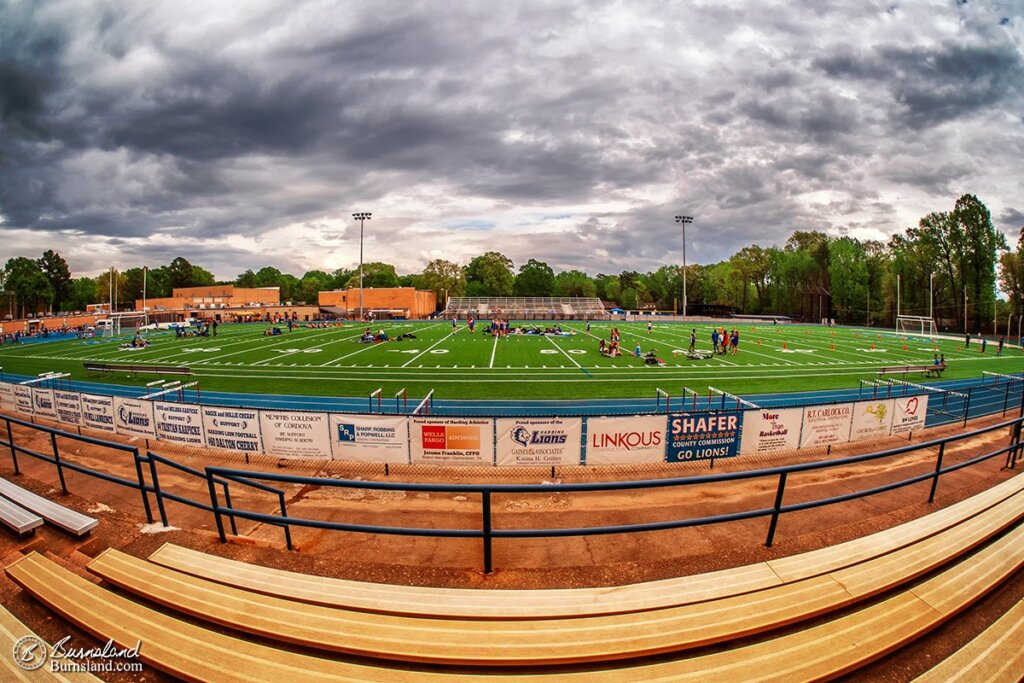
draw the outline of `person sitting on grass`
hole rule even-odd
[[[374,337],[374,343],[385,342],[389,340],[387,333],[381,328],[376,336]]]
[[[646,365],[659,365],[663,366],[664,362],[656,356],[656,349],[651,349],[644,357],[644,361]]]
[[[601,338],[600,340],[599,338],[598,350],[601,355],[606,355],[606,344],[603,338]]]

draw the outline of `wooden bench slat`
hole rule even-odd
[[[4,497],[0,496],[0,521],[12,530],[19,534],[24,534],[43,525],[44,521],[41,517],[30,511],[20,506]]]
[[[988,683],[1017,683],[1024,674],[1024,600],[1022,600],[975,638],[936,666],[915,679],[912,683],[955,683],[959,681],[984,681]]]
[[[579,589],[507,590],[445,589],[425,587],[377,584],[304,574],[240,562],[167,543],[148,557],[154,563],[227,585],[313,604],[410,615],[482,618],[548,618],[568,616],[589,616],[670,607],[743,594],[826,573],[879,556],[950,527],[993,506],[1024,489],[1024,476],[1015,477],[965,500],[905,524],[852,541],[790,557],[703,574],[630,585]]]
[[[47,522],[59,527],[77,536],[81,536],[97,526],[99,520],[87,516],[20,487],[0,476],[0,495],[12,501],[43,518]]]
[[[892,551],[949,528],[998,504],[1024,490],[1024,476],[1015,476],[997,485],[954,504],[895,527],[853,540],[800,554],[772,560],[766,562],[784,583],[837,570]]]
[[[839,609],[861,599],[893,588],[957,558],[1024,517],[1024,493],[1020,493],[1000,505],[951,528],[893,552],[830,575],[814,577],[742,595],[678,607],[610,615],[535,621],[446,619],[439,625],[439,620],[359,612],[300,603],[230,587],[164,568],[115,550],[106,551],[89,564],[89,569],[109,582],[142,597],[205,620],[270,638],[320,649],[408,661],[479,665],[530,665],[623,659],[694,648],[766,631]]]
[[[828,679],[851,671],[917,638],[986,593],[1024,565],[1024,527],[1018,527],[964,561],[928,579],[913,590],[901,592],[868,607],[809,628],[775,638],[706,655],[651,664],[590,671],[542,673],[502,676],[511,681],[579,680],[597,683],[609,680],[776,681]],[[10,578],[58,612],[103,639],[112,638],[120,647],[130,647],[141,639],[140,659],[157,668],[186,679],[235,681],[262,680],[292,683],[296,680],[427,681],[479,681],[480,674],[449,671],[442,673],[404,670],[318,658],[285,651],[210,631],[131,602],[75,575],[33,552],[6,568]],[[946,613],[935,609],[919,596],[948,586],[965,587],[955,592],[957,602],[946,602]]]
[[[0,674],[4,681],[17,681],[25,683],[31,683],[43,680],[48,680],[72,683],[102,683],[102,680],[87,672],[52,672],[47,664],[36,670],[28,671],[17,665],[13,658],[14,646],[17,641],[26,636],[38,636],[5,608],[0,605]]]
[[[191,375],[191,368],[184,366],[169,366],[153,364],[109,363],[84,363],[83,365],[85,370],[91,372],[115,372],[120,371],[134,373],[164,374]]]
[[[850,601],[850,596],[829,577],[820,577],[766,591],[679,608],[570,619],[548,619],[543,621],[436,619],[361,612],[301,603],[229,587],[177,572],[110,549],[88,564],[89,569],[109,583],[152,601],[204,620],[277,640],[331,651],[408,661],[470,665],[527,665],[595,661],[633,657],[698,646],[762,630],[768,625],[795,621],[804,613],[817,614]]]

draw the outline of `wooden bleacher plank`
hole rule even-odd
[[[581,589],[516,590],[439,589],[426,587],[378,584],[302,574],[235,561],[167,543],[151,555],[150,560],[159,564],[217,582],[258,592],[316,604],[389,613],[486,618],[545,618],[607,614],[656,608],[706,600],[752,591],[781,584],[778,577],[763,563],[688,577],[662,580],[641,584]]]
[[[874,558],[948,528],[1003,501],[1024,488],[1024,475],[1013,478],[963,501],[897,527],[828,548],[761,563],[698,575],[631,585],[564,590],[496,590],[452,589],[376,584],[302,574],[240,562],[166,543],[149,557],[151,561],[205,579],[261,593],[320,605],[413,615],[482,618],[551,618],[565,616],[588,616],[671,607],[747,593],[822,574]]]
[[[6,526],[20,535],[28,532],[43,525],[44,521],[41,517],[9,500],[7,498],[0,496],[0,521]]]
[[[927,537],[911,546],[879,557],[872,560],[839,570],[830,574],[841,585],[855,597],[864,597],[873,595],[890,587],[886,577],[898,572],[910,579],[924,574],[949,561],[950,553],[961,554],[982,543],[1024,517],[1024,492],[1015,495],[998,506],[935,535]]]
[[[830,575],[814,577],[742,595],[671,608],[598,616],[535,621],[446,619],[444,629],[438,629],[435,620],[359,612],[313,605],[298,609],[294,601],[233,588],[168,569],[110,549],[91,562],[89,569],[109,582],[145,598],[205,620],[275,639],[319,649],[421,662],[485,665],[526,665],[601,661],[689,649],[766,631],[845,607],[857,600],[889,590],[957,558],[1024,517],[1024,492],[991,509],[919,542]]]
[[[993,487],[959,502],[909,522],[861,538],[796,555],[770,560],[766,562],[784,583],[837,570],[889,552],[946,529],[963,520],[980,513],[1024,490],[1024,475],[1017,475]]]
[[[18,681],[24,683],[30,683],[42,680],[60,681],[70,683],[101,683],[100,679],[89,673],[72,672],[66,673],[49,671],[49,666],[45,665],[39,669],[31,671],[27,671],[15,663],[13,657],[15,642],[24,637],[37,635],[5,608],[0,605],[0,678],[5,681]]]
[[[77,536],[81,536],[97,526],[99,520],[87,516],[20,487],[0,476],[0,495],[40,516],[47,522]]]
[[[305,604],[230,587],[171,570],[115,550],[107,550],[88,565],[88,569],[110,583],[139,596],[206,621],[277,640],[330,651],[408,661],[473,665],[526,665],[596,661],[639,656],[690,648],[741,636],[822,613],[851,601],[851,597],[830,577],[818,577],[770,590],[682,607],[601,616],[533,621],[499,620],[434,619],[362,612]]]
[[[964,608],[1024,565],[1024,527],[1019,526],[966,560],[928,579],[914,590],[901,592],[870,606],[818,625],[773,639],[701,656],[648,664],[579,672],[559,671],[552,674],[502,675],[510,681],[576,680],[596,683],[610,680],[783,681],[827,679],[847,673],[923,635],[949,617],[918,597],[947,585],[970,587],[956,593],[960,604],[946,603],[949,608]],[[478,681],[480,673],[411,671],[338,661],[291,653],[210,631],[147,608],[105,590],[65,570],[33,552],[6,568],[11,578],[51,608],[103,639],[112,638],[120,646],[129,647],[142,640],[141,659],[158,669],[191,680],[245,681],[256,679],[281,682],[332,680],[413,682],[417,681]]]
[[[1017,683],[1024,675],[1024,600],[1022,600],[975,638],[936,666],[915,679],[912,683],[956,683],[960,681],[984,681],[988,683]]]

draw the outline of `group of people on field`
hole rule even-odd
[[[734,355],[738,354],[738,349],[740,341],[739,331],[735,328],[730,332],[723,327],[712,329],[711,337],[714,353],[722,355],[729,354]],[[695,329],[691,336],[692,341],[695,334]]]

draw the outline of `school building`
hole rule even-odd
[[[421,291],[411,287],[399,287],[395,288],[363,288],[362,293],[362,310],[367,313],[372,313],[377,319],[394,318],[419,319],[427,318],[434,314],[437,304],[436,292],[430,291]],[[360,291],[357,287],[344,290],[323,291],[319,293],[319,303],[321,311],[334,317],[347,318],[358,318],[360,311]]]
[[[142,311],[144,306],[150,312],[173,311],[190,311],[226,309],[253,307],[276,306],[280,304],[280,290],[276,287],[252,288],[243,288],[232,285],[216,285],[200,287],[174,288],[171,297],[139,299],[135,303],[135,311]]]

